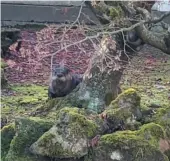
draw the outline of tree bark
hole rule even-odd
[[[168,54],[170,54],[170,44],[167,42],[170,42],[170,34],[167,33],[166,35],[162,36],[159,35],[146,29],[147,28],[143,25],[142,25],[138,27],[137,26],[136,30],[138,33],[140,37],[145,43],[150,44],[150,45],[155,47],[159,49]]]
[[[78,91],[74,92],[67,96],[67,100],[71,101],[73,106],[76,106],[86,108],[91,111],[97,112],[99,113],[103,111],[106,107],[113,99],[117,97],[118,93],[120,93],[119,82],[121,78],[124,66],[126,61],[125,61],[127,57],[117,49],[116,44],[116,42],[107,37],[108,38],[103,38],[99,47],[94,54],[92,58],[88,68],[84,75],[83,81],[80,85]]]
[[[160,35],[160,34],[153,32],[148,30],[144,24],[141,25],[137,27],[136,28],[136,32],[137,30],[138,34],[142,40],[146,43],[159,49],[168,54],[170,54],[170,31],[165,32]],[[152,22],[151,18],[150,13],[145,9],[139,7],[135,9],[137,10],[137,11],[143,15],[146,21],[150,21],[152,23],[157,23],[163,20],[163,18],[168,17],[166,16],[170,16],[170,12],[165,13],[164,15],[157,20],[153,20]]]

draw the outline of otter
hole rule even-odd
[[[55,69],[52,73],[52,78],[51,78],[48,90],[48,97],[50,98],[63,97],[67,95],[76,88],[77,85],[82,81],[82,77],[81,75],[73,74],[71,72],[68,68],[59,66],[55,68]]]
[[[132,31],[128,31],[126,35],[126,42],[128,46],[127,47],[128,50],[140,50],[140,46],[144,44],[142,40],[141,40],[137,34],[138,33],[134,30],[130,30]]]

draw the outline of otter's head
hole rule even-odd
[[[132,30],[132,31],[127,32],[127,38],[129,42],[136,42],[139,38],[136,32],[137,31]]]
[[[65,82],[66,82],[66,79],[67,81],[69,74],[70,76],[70,70],[68,68],[64,67],[56,67],[52,74],[52,81],[56,81],[57,84],[61,84]]]

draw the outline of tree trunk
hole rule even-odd
[[[126,61],[122,61],[126,59],[125,55],[123,55],[118,49],[117,51],[116,42],[108,38],[103,38],[99,47],[94,54],[92,58],[88,68],[84,75],[83,82],[79,85],[79,90],[71,93],[66,99],[70,100],[72,103],[72,105],[80,107],[86,108],[91,111],[98,112],[99,112],[103,111],[106,106],[120,93],[119,82],[121,78],[123,70],[123,64],[124,66]]]
[[[141,39],[146,43],[159,49],[168,54],[170,54],[170,31],[168,31],[168,30],[160,34],[161,33],[156,33],[148,30],[143,23],[142,25],[141,25],[137,27],[136,26],[136,31],[137,31]],[[151,18],[151,16],[149,12],[145,9],[138,7],[137,6],[137,11],[143,15],[146,21],[149,21]],[[157,20],[155,20],[155,23],[161,22],[163,20],[163,16],[164,18],[170,15],[170,13],[168,12],[166,13]],[[154,23],[154,20],[153,21]],[[151,22],[152,24],[152,21]]]
[[[170,39],[170,35],[168,35],[168,33],[161,36],[156,33],[150,31],[146,29],[147,28],[143,25],[140,26],[136,28],[136,29],[140,37],[145,43],[150,44],[150,45],[155,47],[159,49],[168,54],[170,54],[170,43],[169,45]]]

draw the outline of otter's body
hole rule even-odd
[[[142,41],[137,34],[138,33],[134,30],[130,31],[128,31],[126,35],[126,44],[128,45],[127,48],[127,49],[131,51],[132,50],[138,50],[139,48],[143,43]]]
[[[73,89],[75,89],[78,84],[82,81],[82,78],[77,75],[75,75],[71,74],[70,70],[65,67],[58,67],[58,69],[57,67],[53,73],[48,90],[48,97],[50,98],[63,97],[70,93]]]

